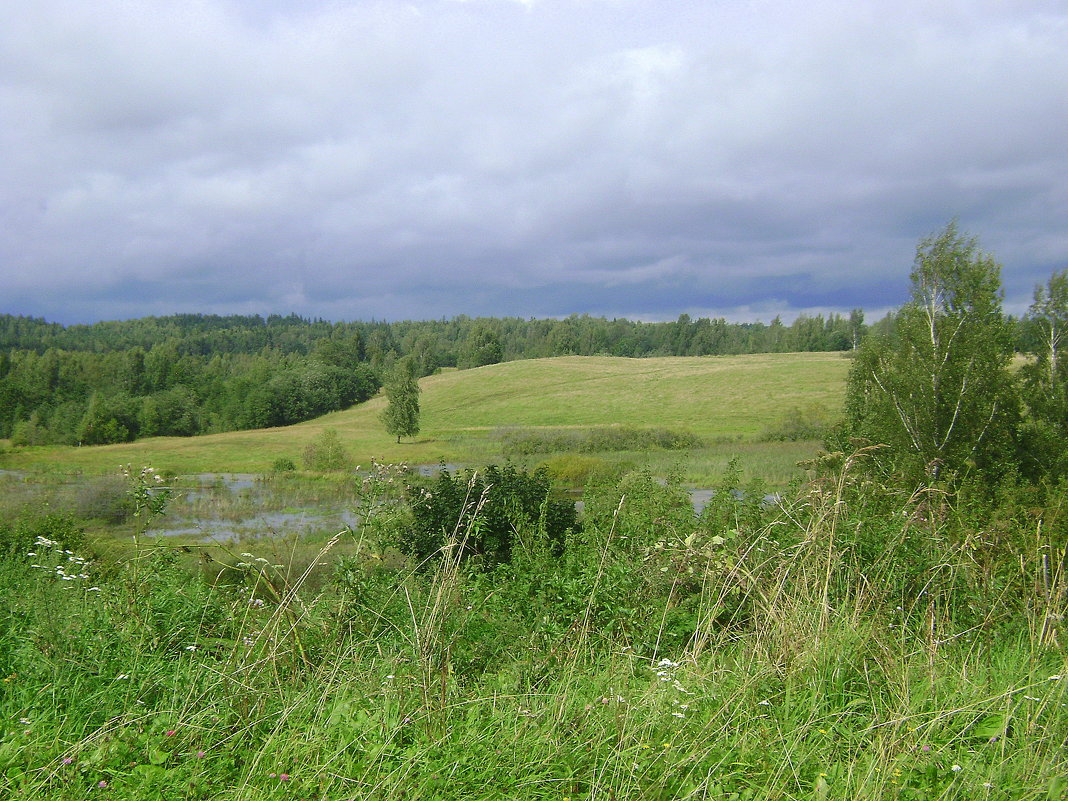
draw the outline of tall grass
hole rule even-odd
[[[4,535],[16,547],[0,563],[0,791],[9,798],[621,799],[626,798],[1056,799],[1066,797],[1068,722],[1062,617],[1064,545],[1051,504],[1025,529],[986,514],[983,528],[966,502],[932,490],[910,496],[872,490],[854,463],[862,454],[823,469],[778,508],[734,493],[739,477],[727,475],[709,508],[696,519],[681,488],[641,471],[586,487],[586,524],[559,551],[535,522],[518,530],[511,563],[490,568],[460,559],[468,529],[447,531],[440,553],[416,565],[389,547],[405,520],[391,503],[402,498],[382,471],[363,490],[382,514],[398,516],[327,540],[304,570],[292,573],[250,550],[227,576],[208,581],[180,566],[172,549],[150,546],[121,563],[68,561],[93,546],[24,527]],[[309,588],[314,564],[329,563],[341,546],[349,547],[329,590]],[[31,557],[19,550],[32,533]]]

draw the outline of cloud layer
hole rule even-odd
[[[954,217],[1002,261],[1010,309],[1025,309],[1034,284],[1068,265],[1068,11],[1061,2],[853,2],[654,2],[650,0],[427,0],[395,2],[36,0],[8,11],[0,37],[0,310],[71,322],[187,311],[303,314],[334,319],[590,313],[656,319],[708,314],[755,318],[807,309],[885,308],[903,301],[915,243]]]

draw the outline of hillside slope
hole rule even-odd
[[[712,357],[681,357],[634,359],[610,357],[563,357],[502,363],[465,371],[452,371],[421,379],[422,432],[414,442],[396,443],[384,430],[378,416],[387,401],[381,396],[359,406],[295,426],[185,438],[153,438],[129,444],[79,448],[36,448],[6,454],[4,467],[52,466],[112,473],[120,463],[148,464],[182,473],[198,471],[263,472],[280,456],[299,462],[301,451],[323,428],[332,427],[359,462],[372,458],[413,463],[471,460],[471,442],[491,438],[496,428],[625,425],[686,430],[706,438],[749,438],[796,408],[818,403],[835,412],[840,408],[850,361],[838,353],[800,353]]]

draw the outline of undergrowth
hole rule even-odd
[[[776,506],[729,471],[699,518],[679,485],[640,471],[588,482],[583,520],[561,538],[538,516],[513,510],[508,559],[490,560],[471,546],[502,502],[475,479],[454,525],[441,524],[437,549],[414,556],[399,546],[414,520],[408,503],[427,488],[379,464],[361,488],[361,528],[330,538],[300,572],[252,550],[234,554],[226,572],[189,570],[180,551],[145,536],[120,558],[102,558],[69,518],[20,519],[0,529],[0,794],[12,799],[554,799],[698,798],[721,799],[1059,799],[1066,795],[1068,724],[1063,620],[1065,528],[1056,490],[1039,497],[964,498],[934,487],[907,494],[876,486],[855,466],[862,455],[827,457]],[[308,579],[320,564],[332,567],[333,582],[313,589]],[[152,473],[131,474],[143,499],[153,496]]]

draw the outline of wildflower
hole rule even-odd
[[[186,650],[190,652],[194,652],[197,650],[197,646],[194,644],[195,645],[190,645],[185,647],[185,651]]]
[[[177,731],[173,729],[165,731],[165,736],[170,737],[172,737],[176,735]]]
[[[290,775],[286,773],[281,773],[278,777],[279,780],[284,782],[290,780]]]
[[[984,782],[982,786],[987,789],[992,789],[994,785],[990,782]]]
[[[32,721],[29,719],[25,717],[19,717],[19,722],[24,725],[31,725]]]
[[[925,752],[930,752],[931,748],[931,746],[927,744],[925,744],[921,747],[921,751]]]
[[[198,759],[202,759],[206,756],[206,752],[202,750],[198,750],[196,753],[196,758]]]
[[[679,718],[685,718],[685,714],[682,712],[671,712],[672,716]]]
[[[62,764],[67,765],[68,765],[72,764],[74,760],[71,757],[67,756],[62,759]]]
[[[97,785],[98,788],[103,789],[107,789],[109,785],[108,784],[105,780],[100,780]]]
[[[961,765],[955,764],[950,769],[954,772],[960,772],[962,769]]]

